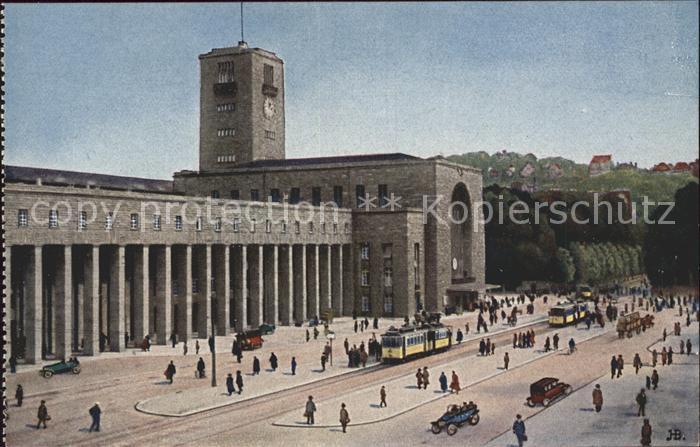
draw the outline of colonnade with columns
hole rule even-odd
[[[352,249],[350,244],[206,244],[176,245],[19,245],[6,247],[6,290],[10,296],[5,319],[11,337],[10,354],[24,359],[25,363],[38,363],[44,358],[66,358],[76,353],[95,355],[102,351],[123,351],[130,346],[138,346],[146,335],[156,344],[167,344],[174,333],[180,341],[213,334],[226,335],[265,323],[289,325],[319,316],[327,309],[332,309],[334,315],[350,315],[354,306]]]

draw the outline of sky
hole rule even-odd
[[[593,154],[613,154],[614,161],[635,161],[646,168],[660,161],[692,161],[698,154],[698,1],[681,2],[413,3],[264,3],[244,4],[245,38],[249,45],[274,51],[285,61],[286,149],[287,158],[390,152],[402,152],[424,157],[482,150],[492,153],[503,149],[545,157],[562,156],[586,164]],[[5,6],[5,163],[10,164],[167,179],[177,170],[198,168],[199,82],[198,55],[218,47],[235,46],[240,38],[239,4],[10,4]]]

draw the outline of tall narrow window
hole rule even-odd
[[[270,219],[266,220],[266,232],[269,233],[272,231],[272,223]]]
[[[51,209],[49,212],[49,223],[48,221],[49,228],[57,228],[58,226],[58,211],[55,209]]]
[[[282,220],[284,221],[280,222],[282,223],[282,228],[281,232],[283,233],[287,233],[287,221]]]
[[[308,226],[309,230],[309,233],[314,233],[314,224],[313,222],[309,222],[309,228]]]
[[[280,198],[280,190],[277,188],[272,188],[270,191],[270,201],[275,203],[279,203],[281,201]]]
[[[196,219],[195,223],[195,227],[196,231],[202,231],[203,227],[203,219],[201,216],[197,216]]]
[[[181,231],[183,227],[182,215],[176,215],[175,218],[175,230],[177,231]]]
[[[341,186],[334,186],[333,189],[333,200],[337,207],[342,207],[343,205],[343,187]]]
[[[236,233],[240,232],[240,218],[234,218],[233,223],[233,232]]]
[[[105,224],[105,230],[112,230],[113,228],[113,213],[109,212],[105,217],[105,221],[104,226]]]
[[[298,234],[300,233],[300,223],[299,221],[295,221],[294,225],[295,229],[295,233]]]
[[[236,189],[232,190],[231,189],[230,196],[231,194],[231,199],[235,200],[239,200],[240,198],[240,190]]]
[[[298,204],[300,201],[300,188],[296,187],[292,187],[290,191],[289,203],[292,204]]]
[[[251,201],[259,201],[259,190],[257,189],[251,189],[250,192]]]
[[[83,231],[87,229],[87,212],[83,211],[79,212],[78,229],[79,231]]]
[[[264,84],[272,86],[273,84],[274,86],[274,68],[273,66],[268,64],[264,64]]]
[[[369,271],[367,270],[362,270],[361,273],[361,285],[364,286],[369,286]]]
[[[364,260],[369,260],[370,247],[369,244],[363,244],[361,248],[361,259]]]
[[[383,207],[387,206],[388,200],[388,186],[385,184],[379,184],[378,187],[378,191],[379,207]]]
[[[24,227],[28,226],[28,210],[26,209],[22,209],[18,210],[18,226],[23,227]]]
[[[251,219],[250,230],[251,233],[254,233],[256,230],[256,221],[255,219]]]
[[[139,214],[133,212],[130,216],[130,229],[133,230],[138,230],[139,228]]]
[[[214,224],[214,231],[217,232],[221,232],[222,226],[222,221],[221,217],[217,217]]]
[[[356,207],[358,208],[362,207],[363,204],[365,199],[365,186],[363,185],[356,185],[356,189],[355,187],[356,193]]]
[[[218,199],[220,198],[220,194],[218,190],[212,190],[211,193],[211,198],[214,199]]]
[[[218,83],[229,83],[234,81],[234,64],[232,60],[227,62],[222,62],[218,64]]]
[[[154,214],[153,217],[153,230],[158,231],[162,230],[161,229],[161,215],[159,214]]]
[[[321,187],[312,187],[312,205],[315,206],[320,206],[321,202]]]

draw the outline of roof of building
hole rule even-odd
[[[659,172],[665,172],[670,170],[671,168],[672,167],[668,164],[664,162],[660,162],[662,163],[659,163],[652,168],[652,171]]]
[[[612,155],[594,155],[591,160],[590,164],[597,163],[606,163],[611,161]]]
[[[345,155],[341,156],[319,157],[282,159],[257,160],[250,162],[237,165],[234,169],[260,168],[273,167],[287,167],[306,166],[326,164],[351,163],[385,162],[388,161],[409,161],[422,160],[422,158],[401,153],[388,153],[384,154]]]
[[[676,171],[688,171],[690,170],[690,166],[688,163],[684,162],[677,162],[673,168]]]
[[[95,187],[106,189],[112,189],[151,192],[168,193],[173,192],[173,182],[169,180],[150,179],[81,172],[8,165],[4,167],[5,173],[5,181],[9,183],[23,183],[49,185],[70,186]]]

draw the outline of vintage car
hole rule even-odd
[[[276,326],[273,324],[264,323],[259,326],[259,329],[262,335],[266,335],[271,334],[275,332]]]
[[[560,382],[557,378],[546,377],[539,380],[530,386],[530,396],[528,397],[526,402],[528,406],[533,407],[539,404],[541,404],[546,407],[550,405],[551,402],[572,392],[572,387],[568,384]]]
[[[240,345],[242,350],[252,350],[257,349],[262,347],[263,343],[262,332],[259,330],[249,330],[236,334],[236,338]]]
[[[437,420],[431,423],[431,430],[433,434],[439,434],[443,428],[447,427],[447,433],[451,436],[457,433],[459,427],[460,427],[466,423],[473,426],[478,424],[479,420],[479,410],[474,402],[471,402],[460,405],[449,405],[445,413]]]
[[[71,372],[74,374],[78,374],[82,371],[79,363],[71,360],[69,361],[63,361],[53,364],[42,367],[42,368],[39,372],[40,375],[46,378],[49,378],[56,374]]]

